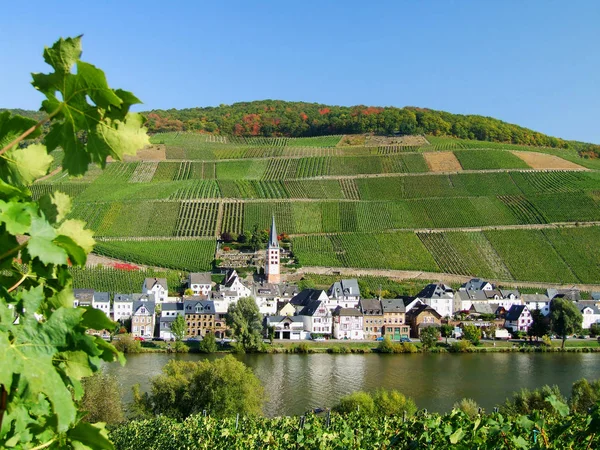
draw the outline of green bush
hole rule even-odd
[[[186,344],[181,341],[176,341],[173,346],[172,350],[176,353],[185,353],[189,352],[189,348]]]
[[[573,411],[577,413],[587,413],[589,409],[593,407],[600,399],[600,379],[590,382],[585,379],[580,379],[573,384],[571,394],[570,405]]]
[[[452,343],[449,349],[450,352],[455,353],[461,353],[470,352],[472,347],[470,341],[466,340],[463,339]]]
[[[377,352],[382,353],[417,353],[419,350],[414,344],[406,342],[401,343],[393,342],[389,336],[384,336],[384,340],[379,343],[377,348]]]
[[[356,391],[346,396],[342,397],[337,405],[333,409],[340,413],[349,413],[358,411],[360,414],[369,415],[373,414],[375,408],[375,404],[373,398],[369,393],[362,391]]]
[[[546,385],[540,388],[531,391],[527,389],[522,389],[518,392],[514,393],[512,399],[508,399],[500,407],[501,413],[511,415],[530,414],[534,411],[544,411],[554,415],[555,411],[551,404],[546,401],[547,397],[553,395],[561,402],[566,403],[566,399],[562,395],[558,387]]]
[[[198,348],[201,353],[208,353],[208,354],[216,352],[218,348],[215,337],[213,333],[207,333],[204,337],[200,343]]]
[[[381,353],[395,353],[395,345],[392,341],[388,335],[387,334],[379,344],[378,343],[377,351]]]
[[[142,350],[141,342],[137,340],[130,334],[122,334],[115,337],[112,342],[116,349],[124,353],[138,353]]]
[[[415,414],[417,410],[417,406],[413,399],[407,397],[397,390],[392,390],[378,389],[372,394],[376,415],[393,416],[404,415],[411,416]]]
[[[87,412],[83,420],[90,423],[101,422],[113,425],[125,421],[124,412],[119,384],[115,376],[103,372],[99,372],[91,376],[82,380],[82,385],[84,389],[85,393],[79,406],[81,410]]]
[[[461,411],[471,418],[476,417],[479,413],[480,408],[476,401],[472,399],[468,398],[464,398],[457,402],[453,405],[453,409],[456,409]]]

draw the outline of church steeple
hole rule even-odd
[[[272,222],[270,230],[269,241],[269,247],[278,247],[278,240],[275,223],[274,214],[272,217]]]
[[[266,252],[265,274],[268,283],[280,283],[280,248],[278,242],[274,216],[273,214],[269,237],[269,243]]]

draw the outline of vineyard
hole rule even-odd
[[[187,280],[186,275],[180,271],[166,270],[157,271],[150,269],[143,270],[139,269],[125,268],[121,269],[109,267],[96,266],[83,268],[73,267],[68,270],[73,278],[73,287],[76,289],[80,288],[93,289],[100,292],[121,293],[125,293],[140,292],[145,278],[150,277],[155,277],[166,278],[170,292],[180,292],[184,290],[187,285]]]
[[[508,280],[600,283],[600,270],[593,264],[595,229],[586,227],[575,237],[570,230],[494,230],[494,227],[563,223],[600,222],[600,172],[594,170],[580,171],[580,166],[600,170],[600,163],[578,157],[574,150],[533,148],[516,145],[436,137],[408,139],[374,136],[326,136],[302,138],[229,137],[184,133],[164,133],[153,136],[153,143],[164,147],[166,160],[109,163],[104,172],[92,166],[84,178],[70,178],[59,172],[31,187],[35,199],[61,190],[74,198],[70,217],[86,221],[99,239],[98,252],[143,264],[184,269],[196,264],[207,268],[212,258],[196,260],[168,256],[179,250],[151,251],[155,248],[190,248],[194,239],[214,238],[227,231],[235,236],[256,226],[266,231],[274,214],[279,231],[292,236],[297,257],[305,265],[436,271]],[[536,152],[564,158],[566,169],[533,170],[524,160],[534,164]],[[451,172],[431,172],[423,155],[441,151],[455,162]],[[159,238],[152,246],[135,238]],[[568,161],[579,164],[569,169]],[[483,226],[485,231],[469,230]]]
[[[325,450],[368,449],[541,449],[546,448],[582,450],[596,448],[600,445],[599,418],[596,410],[588,414],[569,413],[569,408],[561,403],[563,409],[554,414],[535,411],[528,415],[504,415],[500,413],[468,415],[458,410],[442,415],[421,411],[414,416],[367,414],[358,411],[347,414],[332,413],[325,415],[308,414],[301,417],[234,417],[216,418],[199,414],[180,421],[162,416],[144,420],[130,421],[113,429],[110,436],[118,450],[163,450],[198,448],[207,449],[321,449]],[[561,408],[554,397],[551,402]]]
[[[210,270],[215,253],[216,245],[214,240],[147,240],[139,241],[132,240],[128,241],[101,241],[96,244],[94,252],[100,255],[144,265],[177,269],[194,272]]]

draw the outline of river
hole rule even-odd
[[[415,400],[419,408],[426,408],[431,411],[444,412],[450,410],[455,402],[464,397],[472,398],[487,410],[502,402],[513,392],[523,388],[536,388],[545,384],[558,385],[563,393],[568,396],[573,382],[580,378],[596,379],[600,377],[600,353],[493,353],[489,354],[406,354],[396,355],[362,354],[341,355],[325,354],[274,354],[240,355],[235,356],[252,368],[263,384],[268,398],[265,408],[266,416],[298,415],[314,407],[331,407],[342,396],[357,390],[371,391],[379,388],[396,389]],[[147,353],[127,356],[127,365],[109,364],[106,371],[117,376],[123,389],[125,402],[131,401],[131,386],[139,382],[143,390],[148,390],[150,378],[160,373],[163,366],[172,358],[187,360],[214,359],[222,356],[216,355]]]

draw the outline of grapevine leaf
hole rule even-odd
[[[463,428],[458,428],[450,437],[450,443],[454,445],[458,443],[465,435],[465,432],[461,429]]]
[[[62,74],[71,71],[73,65],[77,62],[80,57],[82,52],[81,45],[81,35],[74,38],[69,38],[65,39],[61,38],[50,48],[46,47],[43,54],[45,62],[54,68],[57,73]]]
[[[92,376],[93,372],[89,364],[89,358],[86,352],[80,350],[78,351],[67,351],[60,354],[64,361],[65,371],[66,375],[74,379],[79,380],[85,377]]]
[[[556,411],[563,417],[566,417],[569,413],[569,406],[559,400],[555,395],[551,395],[546,398],[547,403],[548,401],[554,409]]]
[[[522,436],[517,436],[519,437],[512,436],[511,439],[512,443],[514,444],[516,448],[525,449],[529,449],[530,447],[528,443]]]
[[[67,194],[57,191],[52,194],[43,195],[38,201],[40,209],[50,223],[54,223],[61,222],[70,211],[72,204],[71,198]]]
[[[137,151],[149,143],[145,128],[142,128],[146,118],[141,114],[137,113],[131,113],[126,116],[124,120],[112,120],[106,117],[105,121],[96,125],[94,132],[89,135],[88,140],[88,148],[98,155],[111,156],[116,159],[121,160],[125,154],[135,155]]]
[[[116,323],[110,320],[102,310],[96,309],[92,307],[85,307],[85,313],[83,314],[82,325],[88,328],[96,330],[113,329],[116,325]]]
[[[121,352],[118,352],[114,346],[105,341],[96,335],[95,340],[96,345],[101,352],[100,357],[103,361],[111,362],[117,359],[121,365],[125,365],[126,360],[124,356]]]
[[[68,439],[75,450],[100,449],[115,449],[108,437],[108,432],[105,427],[105,423],[100,423],[92,424],[84,422],[81,422],[67,433]]]
[[[27,251],[32,258],[36,257],[46,264],[67,264],[67,254],[65,250],[53,242],[56,235],[55,229],[43,218],[36,216],[32,216],[31,227],[29,233],[31,237],[27,244]]]
[[[112,106],[120,107],[122,103],[121,98],[113,90],[109,88],[104,72],[91,64],[80,61],[77,64],[78,82],[78,88],[86,91],[93,102],[100,107],[106,109]]]
[[[15,139],[32,127],[36,125],[36,121],[32,119],[16,115],[12,116],[9,111],[6,111],[0,114],[0,150],[10,143]],[[37,129],[28,136],[28,138],[33,138],[39,136],[42,130]]]
[[[45,146],[40,144],[35,144],[24,148],[11,150],[5,154],[7,162],[3,169],[6,171],[3,178],[19,185],[28,185],[37,179],[47,174],[49,167],[53,160],[52,156],[48,154]]]
[[[71,219],[62,223],[61,225],[57,230],[58,234],[66,236],[70,238],[87,253],[91,252],[95,244],[93,237],[93,231],[85,229],[85,222],[78,220]]]
[[[3,199],[8,199],[16,197],[21,197],[25,196],[27,191],[23,188],[16,187],[6,183],[0,179],[0,199],[5,198]]]
[[[4,223],[8,232],[14,235],[17,234],[24,234],[28,232],[31,226],[32,214],[32,209],[30,205],[26,203],[16,202],[6,202],[0,201],[0,222]]]
[[[54,239],[53,242],[64,249],[67,252],[71,262],[76,265],[82,266],[85,265],[87,257],[87,253],[69,237],[64,235],[60,235]]]

